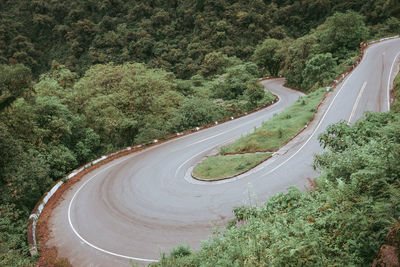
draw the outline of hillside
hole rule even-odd
[[[0,266],[32,266],[36,260],[29,256],[26,234],[29,213],[43,194],[56,181],[75,168],[105,153],[240,114],[271,102],[275,97],[264,91],[257,81],[259,77],[285,75],[288,84],[308,93],[326,85],[354,61],[358,54],[361,41],[400,33],[400,4],[398,0],[366,1],[325,0],[281,1],[131,1],[116,0],[102,1],[20,1],[0,1],[0,251]],[[391,134],[397,129],[398,115],[397,114],[370,115],[367,124],[374,128],[370,143],[390,139],[397,150],[397,139]],[[293,190],[294,197],[319,205],[323,198],[315,194],[330,194],[339,190],[336,184],[328,185],[322,177],[314,193],[301,193]],[[379,225],[379,237],[359,259],[362,263],[370,260],[389,224],[385,222]],[[247,208],[235,210],[239,221],[254,219],[256,224],[265,219],[264,208],[250,210],[251,215],[239,216],[238,211],[249,213]],[[196,264],[204,256],[202,251],[185,259],[166,258],[166,264]],[[388,199],[391,191],[397,193],[397,183],[391,180],[387,188],[376,196],[379,205]],[[333,151],[317,160],[318,166],[327,173],[331,171],[323,160],[334,156],[337,151]],[[389,180],[397,169],[389,162],[385,166]],[[347,131],[366,131],[362,122]],[[349,184],[347,198],[357,193]],[[234,254],[227,254],[222,258],[227,261],[234,260]],[[287,198],[291,194],[272,199],[270,203]],[[371,218],[375,220],[383,213],[379,209]],[[363,143],[366,153],[375,147]],[[365,198],[369,199],[374,192],[366,190]],[[349,149],[355,149],[358,144],[349,144]],[[282,209],[273,211],[281,216]],[[300,255],[294,250],[292,257]],[[378,154],[379,162],[385,160]]]
[[[143,62],[152,68],[161,68],[173,72],[180,78],[188,78],[203,71],[206,55],[213,52],[220,52],[230,57],[234,56],[247,61],[253,53],[255,46],[267,38],[284,39],[295,39],[304,35],[324,22],[326,18],[337,12],[355,11],[366,17],[366,24],[372,27],[372,34],[384,31],[385,25],[393,24],[391,17],[400,17],[399,1],[395,0],[365,1],[328,0],[278,1],[195,1],[191,0],[175,1],[136,1],[126,0],[92,1],[60,1],[23,0],[19,1],[2,1],[0,5],[1,14],[0,19],[0,63],[19,62],[32,69],[35,75],[48,71],[54,59],[81,75],[93,64],[113,62],[119,64],[130,61]]]

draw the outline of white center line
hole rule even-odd
[[[355,103],[352,110],[351,114],[349,118],[348,123],[350,123],[354,115],[360,100],[360,99],[367,84],[367,82],[365,81],[362,86],[360,91],[358,95]]]

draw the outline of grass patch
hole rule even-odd
[[[391,110],[392,110],[397,113],[399,113],[400,111],[400,72],[396,77],[394,81],[393,94],[394,92],[394,102],[392,105]]]
[[[261,162],[268,158],[272,153],[258,153],[254,154],[240,154],[236,155],[214,156],[208,157],[193,169],[193,176],[198,179],[207,180],[217,180],[231,177],[239,174],[254,167]]]
[[[273,151],[279,148],[287,142],[307,124],[310,122],[316,112],[317,107],[323,97],[325,92],[325,88],[321,88],[300,98],[291,106],[287,108],[281,113],[275,116],[268,121],[263,123],[262,126],[254,130],[254,132],[242,137],[230,145],[225,146],[220,149],[220,153],[224,155],[225,154],[246,152],[269,151]]]

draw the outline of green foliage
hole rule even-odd
[[[246,92],[245,90],[244,94],[245,97],[246,99],[247,97],[250,108],[255,108],[261,99],[262,100],[265,96],[265,92],[263,88],[259,83],[255,82],[247,84]]]
[[[135,138],[142,129],[142,127],[146,128],[146,116],[150,113],[159,111],[160,107],[157,105],[161,97],[165,101],[162,105],[176,105],[175,101],[168,102],[167,95],[173,97],[169,92],[175,89],[175,85],[173,82],[174,76],[164,71],[158,70],[149,70],[142,64],[137,63],[133,64],[128,63],[123,65],[97,65],[88,70],[83,78],[78,81],[74,87],[76,94],[73,99],[79,104],[76,108],[85,115],[88,121],[88,125],[100,135],[105,143],[113,144],[117,147],[131,144],[135,142]]]
[[[193,171],[193,176],[199,179],[204,180],[217,180],[226,178],[234,176],[255,167],[255,166],[263,161],[267,158],[271,156],[271,153],[257,153],[255,154],[241,154],[235,155],[213,156],[208,157],[195,167]]]
[[[284,72],[286,79],[287,84],[304,90],[301,86],[305,77],[303,76],[303,72],[306,66],[306,60],[313,54],[312,47],[316,45],[317,40],[315,36],[310,34],[294,40],[289,46],[287,43],[287,56],[285,60],[285,67]]]
[[[350,52],[358,49],[360,43],[368,38],[369,34],[369,31],[364,22],[364,18],[359,14],[353,11],[349,11],[345,13],[336,13],[325,21],[325,23],[318,27],[315,33],[319,41],[318,50],[323,53],[332,53],[333,57],[341,59],[347,58]]]
[[[273,151],[283,145],[306,125],[312,119],[317,107],[321,100],[325,92],[324,88],[320,88],[320,89],[300,99],[294,104],[283,111],[266,122],[259,128],[257,128],[254,132],[242,137],[231,144],[222,147],[220,151],[222,154],[235,153],[265,151]]]
[[[163,68],[174,73],[180,78],[188,78],[199,71],[218,71],[221,62],[211,63],[208,70],[204,58],[214,52],[238,57],[242,60],[247,60],[253,55],[254,47],[267,38],[283,39],[286,37],[297,38],[306,34],[336,12],[345,12],[350,9],[359,12],[366,17],[367,24],[385,24],[390,17],[399,18],[399,9],[395,1],[378,0],[356,1],[311,0],[295,1],[203,1],[196,3],[190,0],[185,0],[172,3],[159,1],[149,3],[131,0],[104,2],[84,2],[77,0],[62,2],[24,1],[7,1],[1,4],[0,29],[0,64],[11,62],[21,63],[32,69],[35,75],[48,71],[54,59],[82,75],[91,65],[113,62],[120,64],[127,62],[145,62],[152,68]],[[349,31],[349,36],[357,36],[362,37],[363,32]],[[350,27],[355,18],[349,15],[348,25],[342,25],[346,28]],[[330,52],[337,57],[333,51],[323,51],[322,53]],[[342,34],[340,29],[336,37]]]
[[[257,83],[257,77],[259,73],[257,66],[253,63],[247,63],[239,65],[228,68],[226,73],[218,79],[218,82],[215,89],[215,96],[228,100],[237,98],[243,95],[247,88],[252,88],[249,90],[253,90],[257,87],[262,88],[262,86]],[[253,101],[258,99],[257,96]]]
[[[176,248],[171,250],[170,256],[173,258],[179,258],[183,257],[188,256],[192,253],[188,246],[185,246],[181,245]]]
[[[204,76],[204,77],[216,75],[216,74],[220,75],[224,73],[226,68],[229,63],[229,61],[228,57],[220,52],[211,52],[207,54],[206,54],[201,65],[200,74]]]
[[[304,91],[309,91],[320,86],[325,86],[334,78],[336,74],[343,72],[352,62],[348,62],[348,58],[358,54],[359,44],[369,37],[369,31],[364,22],[364,18],[359,14],[353,11],[349,11],[345,13],[336,13],[332,16],[327,18],[325,22],[309,33],[309,34],[298,39],[292,44],[288,45],[284,73],[287,79],[287,83]]]
[[[10,66],[4,65],[0,65],[0,112],[5,108],[10,106],[17,98],[22,96],[26,91],[29,87],[31,82],[31,72],[28,68],[21,64],[15,64],[17,65]]]
[[[332,54],[328,53],[324,54],[317,54],[313,56],[308,60],[307,60],[305,69],[303,71],[302,75],[304,78],[302,85],[302,88],[318,88],[324,85],[324,84],[328,84],[336,77],[337,73],[335,72],[336,68],[336,59],[332,58]]]
[[[371,35],[372,36],[376,39],[383,37],[398,35],[400,32],[400,22],[399,18],[393,17],[389,17],[385,22],[374,25],[370,27]]]
[[[391,107],[392,110],[397,113],[400,113],[400,77],[400,72],[396,77],[394,81],[394,86],[392,92],[393,90],[394,98],[395,96],[394,102]]]
[[[204,125],[217,120],[222,117],[221,111],[215,108],[214,102],[208,99],[196,98],[187,98],[177,111],[175,121],[176,125],[175,127],[180,130],[197,127],[197,126]]]
[[[19,208],[26,210],[32,208],[44,192],[44,190],[52,183],[48,176],[48,167],[45,159],[41,153],[33,149],[24,150],[23,143],[14,136],[4,125],[0,124],[0,150],[2,156],[0,162],[0,198],[2,203],[10,203],[17,204]]]
[[[288,192],[279,194],[271,198],[261,207],[238,207],[234,209],[235,220],[228,229],[203,243],[201,249],[188,256],[177,259],[171,257],[165,258],[154,266],[369,266],[378,249],[384,241],[387,232],[400,215],[400,201],[398,197],[400,191],[399,174],[400,141],[399,137],[400,119],[399,114],[385,113],[381,114],[369,113],[365,120],[358,121],[353,127],[349,126],[344,130],[342,124],[332,126],[330,132],[337,128],[338,135],[332,138],[348,140],[347,146],[336,150],[335,141],[329,151],[316,157],[316,164],[322,173],[311,190],[303,192],[293,187],[289,188]],[[353,142],[353,136],[360,136]]]
[[[337,152],[341,152],[345,150],[350,146],[356,144],[360,146],[371,141],[371,139],[377,139],[378,137],[379,129],[387,124],[394,119],[394,114],[390,113],[384,114],[367,112],[365,115],[367,119],[363,120],[357,121],[354,126],[350,126],[345,122],[340,122],[334,125],[329,126],[324,133],[319,136],[320,143],[324,148],[328,148],[332,151]]]
[[[53,145],[48,147],[49,151],[47,157],[47,162],[49,163],[50,171],[49,176],[56,180],[62,177],[77,166],[77,161],[73,152],[66,147],[62,145]]]
[[[282,47],[282,42],[278,40],[274,39],[265,39],[263,43],[257,46],[252,57],[253,61],[260,67],[262,68],[264,75],[267,71],[271,76],[277,77],[280,69],[281,69],[284,57],[280,50]]]
[[[26,231],[27,223],[26,219],[27,213],[19,211],[14,205],[1,204],[0,207],[0,262],[1,266],[33,266],[32,260],[26,256],[29,254],[28,248],[26,244]]]

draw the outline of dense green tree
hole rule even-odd
[[[42,154],[36,150],[32,149],[24,149],[24,143],[18,141],[6,127],[6,126],[0,123],[0,152],[2,156],[0,162],[0,199],[2,203],[12,203],[25,210],[30,210],[46,189],[52,183],[48,176],[49,168]]]
[[[388,18],[385,22],[381,24],[377,24],[371,27],[370,28],[371,34],[375,36],[381,37],[392,36],[397,35],[400,31],[400,19],[393,17]]]
[[[329,52],[325,54],[317,54],[310,58],[306,63],[305,69],[303,71],[302,75],[304,78],[302,85],[302,88],[306,88],[309,89],[314,88],[318,88],[322,86],[331,82],[336,76],[336,69],[337,65],[335,60]]]
[[[3,266],[32,266],[32,258],[28,257],[28,250],[25,239],[26,239],[26,231],[27,221],[26,219],[27,213],[20,210],[14,205],[10,204],[3,204],[3,202],[0,206],[0,264]]]
[[[257,66],[253,63],[246,63],[242,64],[228,68],[226,73],[218,79],[220,81],[216,84],[215,93],[216,96],[225,99],[234,99],[238,97],[243,95],[248,86],[257,82],[257,78],[259,73]]]
[[[248,99],[249,104],[250,108],[252,108],[256,107],[258,102],[264,98],[265,94],[264,88],[257,83],[249,83],[244,94]]]
[[[28,68],[21,64],[17,64],[10,66],[4,65],[0,65],[0,111],[9,106],[19,97],[21,97],[31,85],[31,72]]]
[[[335,65],[340,65],[343,69],[343,64],[347,65],[346,59],[357,54],[361,41],[365,40],[369,35],[368,28],[366,27],[362,16],[352,11],[344,13],[336,13],[332,16],[326,19],[326,21],[309,34],[298,39],[288,46],[285,63],[285,68],[284,72],[287,79],[288,84],[306,91],[309,89],[317,82],[327,81],[334,77],[335,69]],[[319,78],[313,76],[313,71],[317,71]],[[322,63],[320,67],[315,66]]]
[[[50,144],[47,148],[48,150],[46,160],[50,168],[49,176],[55,180],[62,178],[65,174],[74,169],[77,165],[77,161],[75,156],[71,150],[61,144]]]
[[[81,112],[86,116],[89,126],[95,130],[106,142],[117,146],[133,144],[135,138],[143,124],[142,118],[151,112],[155,101],[161,95],[175,89],[175,84],[171,81],[175,78],[173,75],[164,71],[147,69],[143,64],[132,64],[128,63],[123,65],[97,65],[88,70],[85,75],[75,86],[76,95],[74,97],[77,112]]]
[[[201,67],[200,74],[206,77],[208,76],[212,76],[217,74],[219,75],[223,74],[228,63],[228,61],[227,57],[220,52],[212,52],[205,55]]]
[[[312,34],[310,34],[297,39],[289,44],[287,50],[285,62],[285,67],[284,72],[288,85],[300,88],[304,78],[303,75],[303,71],[305,67],[306,62],[309,57],[313,52],[313,48],[317,42],[316,37]]]
[[[85,48],[89,46],[91,41],[98,32],[98,25],[87,19],[83,19],[71,24],[71,29],[67,32],[66,37],[67,41],[72,53],[75,57],[79,57],[85,52]]]
[[[36,56],[41,53],[35,49],[34,45],[29,38],[23,35],[17,35],[16,37],[12,39],[10,44],[8,48],[8,53],[9,53],[11,57],[10,58],[12,62],[20,63],[30,67],[32,68],[36,68],[38,64],[37,60],[35,59],[39,56]]]
[[[181,125],[176,124],[180,124],[179,115],[182,110],[181,109],[182,106],[186,101],[185,97],[180,93],[176,91],[170,90],[155,97],[150,108],[150,112],[143,118],[143,122],[135,142],[142,142],[162,137],[172,133],[172,131],[177,131],[182,130],[187,128]]]
[[[56,97],[37,97],[35,104],[32,108],[35,115],[34,121],[37,128],[37,137],[42,142],[46,144],[55,143],[60,144],[62,138],[67,135],[71,135],[72,119],[73,116],[68,107],[61,103],[60,99]],[[20,103],[23,105],[27,105],[27,103]]]
[[[329,52],[335,57],[342,59],[347,58],[349,53],[358,48],[360,43],[365,40],[369,35],[368,29],[365,25],[363,17],[355,12],[349,11],[345,13],[336,13],[327,19],[325,23],[318,27],[316,31],[316,35],[319,41],[318,50],[321,52]]]
[[[183,104],[180,107],[176,115],[176,125],[175,127],[179,130],[183,130],[188,128],[192,128],[207,124],[214,121],[222,118],[221,114],[217,114],[221,111],[215,108],[215,104],[211,101],[207,99],[199,98],[187,98]]]
[[[93,64],[114,62],[120,64],[131,61],[152,62],[151,68],[162,67],[174,72],[179,78],[188,78],[198,71],[205,55],[214,52],[220,52],[229,56],[236,56],[243,60],[248,60],[254,52],[254,47],[266,38],[282,39],[286,37],[298,38],[308,33],[311,29],[315,28],[335,12],[344,12],[352,10],[365,16],[367,25],[384,24],[389,17],[399,18],[399,10],[397,1],[378,0],[356,1],[311,0],[295,1],[213,1],[203,1],[195,4],[192,0],[186,0],[172,3],[160,1],[145,3],[130,0],[101,2],[72,0],[67,2],[24,1],[7,1],[2,4],[2,11],[0,31],[0,63],[6,64],[10,59],[26,65],[37,75],[49,69],[52,60],[56,60],[75,70],[81,75]],[[169,51],[173,49],[181,52],[178,58],[165,55],[161,60],[157,50],[160,46]],[[191,51],[190,46],[201,44],[201,51]],[[192,59],[191,68],[185,68],[188,58]],[[330,52],[337,58],[335,51],[319,51],[323,53]]]
[[[49,167],[43,154],[37,151],[32,149],[25,151],[20,148],[16,148],[19,150],[19,154],[15,156],[11,162],[4,168],[4,174],[3,172],[4,181],[7,186],[3,186],[1,193],[3,203],[13,203],[20,207],[22,207],[29,211],[33,207],[43,194],[47,188],[49,188],[53,181],[49,178]],[[19,163],[13,165],[13,161]]]
[[[277,77],[280,69],[281,69],[283,61],[283,56],[279,51],[282,47],[281,41],[274,39],[265,39],[263,43],[257,46],[251,59],[262,69],[264,74],[268,72],[268,74],[272,76]]]

